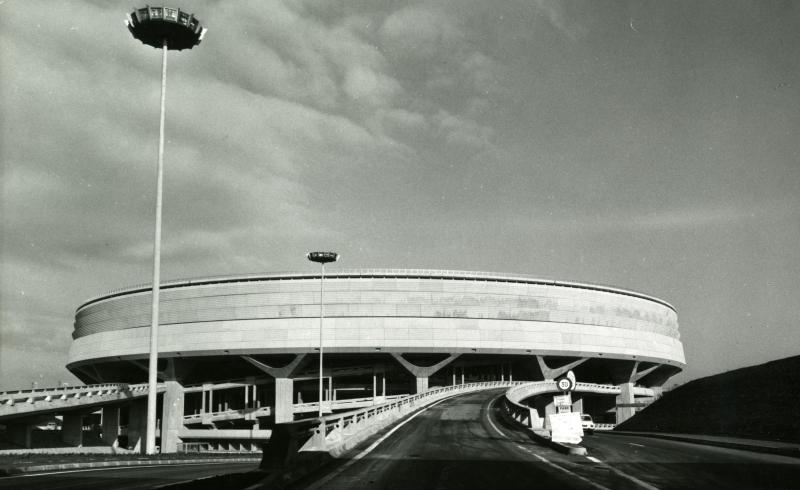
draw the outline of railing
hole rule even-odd
[[[238,409],[231,409],[213,412],[205,412],[183,415],[184,424],[203,423],[208,423],[216,421],[254,417],[265,417],[271,415],[273,409],[267,405],[263,407],[258,407]]]
[[[335,456],[359,443],[367,437],[410,412],[450,396],[489,389],[509,387],[524,382],[494,381],[462,384],[430,389],[422,393],[399,398],[387,403],[340,414],[336,414],[306,421],[301,421],[283,425],[289,426],[294,425],[290,430],[296,438],[303,438],[307,439],[299,451],[325,451]]]
[[[401,395],[395,395],[376,397],[366,397],[353,399],[335,400],[323,401],[322,406],[324,412],[330,412],[334,410],[340,410],[357,408],[361,408],[370,405],[379,405],[410,396],[406,394]],[[308,402],[310,403],[295,404],[293,409],[295,413],[302,413],[315,412],[319,410],[319,402]]]
[[[104,384],[87,385],[75,386],[52,387],[2,391],[0,394],[0,403],[9,398],[18,398],[25,395],[32,396],[37,396],[42,394],[59,393],[72,393],[76,391],[81,391],[89,389],[98,390],[128,386],[127,384],[121,383],[108,383]]]
[[[538,429],[543,427],[543,420],[538,414],[537,410],[521,403],[524,399],[541,394],[562,392],[557,387],[555,381],[540,381],[525,384],[520,386],[510,388],[506,393],[504,403],[505,410],[515,421],[529,428]],[[614,385],[577,382],[574,391],[604,394],[621,394],[621,387]],[[649,388],[639,387],[634,387],[633,391],[635,395],[652,396],[653,390]],[[595,430],[610,430],[614,428],[614,424],[595,424]],[[610,425],[610,428],[598,426]]]
[[[507,414],[518,423],[532,429],[538,429],[543,427],[543,422],[536,409],[522,404],[521,401],[532,396],[552,392],[560,392],[555,381],[541,381],[537,382],[527,383],[521,386],[511,388],[506,392],[503,405]]]
[[[88,405],[116,399],[123,397],[128,398],[146,396],[148,389],[148,384],[101,384],[88,386],[27,390],[0,393],[0,417],[45,410],[56,409],[66,406]],[[159,392],[164,390],[163,385],[159,385]]]
[[[261,441],[208,441],[204,442],[185,442],[177,444],[177,453],[257,453],[261,451]]]

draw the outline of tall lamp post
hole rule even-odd
[[[176,8],[148,7],[137,9],[127,16],[126,25],[133,36],[145,44],[162,50],[162,61],[159,140],[157,167],[156,200],[156,218],[155,222],[151,324],[150,339],[146,444],[146,454],[155,454],[156,401],[158,345],[160,263],[164,138],[166,87],[167,55],[168,50],[177,50],[190,49],[200,43],[207,31],[193,15]]]
[[[336,262],[339,258],[339,254],[332,252],[311,252],[306,255],[307,259],[321,264],[320,299],[319,337],[319,409],[318,413],[319,417],[323,417],[323,408],[322,404],[323,400],[323,329],[324,309],[323,294],[325,267],[325,263]]]

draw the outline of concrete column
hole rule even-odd
[[[428,390],[428,386],[429,378],[427,377],[416,377],[416,393],[421,393]]]
[[[112,447],[118,447],[119,419],[119,413],[120,411],[119,407],[104,407],[102,410],[102,438],[104,442]]]
[[[573,399],[572,407],[572,411],[575,412],[579,413],[583,413],[583,397],[580,395],[576,395],[573,391],[572,395]]]
[[[144,452],[145,448],[143,439],[146,433],[147,415],[147,398],[140,398],[132,401],[129,410],[127,435],[128,437],[128,448],[138,452]]]
[[[275,378],[275,400],[273,406],[274,420],[276,424],[281,423],[290,422],[294,420],[293,409],[293,380],[290,378]]]
[[[465,373],[464,375],[465,368],[463,365],[461,368],[461,385],[465,384]]]
[[[376,397],[376,389],[377,385],[376,380],[376,373],[373,372],[372,389],[372,393],[373,401]]]
[[[244,408],[250,408],[250,404],[252,399],[253,406],[255,401],[253,397],[251,400],[250,393],[251,386],[255,386],[255,377],[251,376],[247,376],[245,380],[245,385],[244,404]]]
[[[79,413],[67,413],[63,415],[62,430],[62,441],[73,446],[80,447],[82,446],[83,438],[83,414]]]
[[[547,416],[549,415],[553,415],[557,413],[557,408],[554,403],[551,399],[546,405],[544,410],[545,414],[545,428],[549,428],[549,426],[547,422]]]
[[[452,371],[452,386],[455,386],[456,382],[456,368],[454,367]]]
[[[382,378],[382,396],[385,397],[386,395],[386,375],[384,371]]]
[[[621,392],[616,398],[616,423],[619,424],[632,417],[635,413],[635,409],[632,405],[634,402],[634,398],[633,389],[634,383],[626,383],[620,384]]]
[[[179,437],[179,433],[183,426],[184,406],[184,390],[182,385],[176,381],[165,381],[166,390],[163,396],[162,411],[161,434],[161,453],[173,453],[177,452],[177,444],[182,441]]]
[[[544,421],[539,415],[538,411],[534,408],[529,408],[529,427],[533,429],[540,429],[544,428]]]
[[[26,424],[7,424],[7,433],[10,441],[13,443],[28,449],[32,447],[32,437],[31,437],[33,426]]]
[[[509,364],[509,381],[512,382],[513,382],[513,364]]]

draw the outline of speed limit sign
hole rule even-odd
[[[556,381],[557,387],[560,390],[566,393],[572,391],[576,385],[576,381],[574,373],[571,370],[566,373],[566,375],[560,378]]]

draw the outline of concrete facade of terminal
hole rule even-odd
[[[335,270],[325,275],[323,337],[324,359],[323,411],[333,412],[373,405],[432,388],[481,381],[552,380],[572,369],[580,382],[616,385],[615,395],[573,394],[574,409],[594,416],[596,421],[614,423],[630,417],[652,395],[671,376],[681,371],[685,363],[675,308],[656,297],[612,287],[542,279],[520,275],[434,270]],[[316,415],[319,409],[318,381],[320,273],[282,273],[174,281],[162,284],[159,329],[160,443],[162,452],[173,452],[192,443],[249,447],[268,438],[273,425]],[[77,309],[67,368],[87,384],[134,384],[147,382],[151,291],[149,285],[115,291],[88,301]],[[140,449],[144,433],[146,403],[143,397],[125,396],[103,405],[103,437],[110,443]],[[553,409],[540,399],[529,402],[544,414]]]

